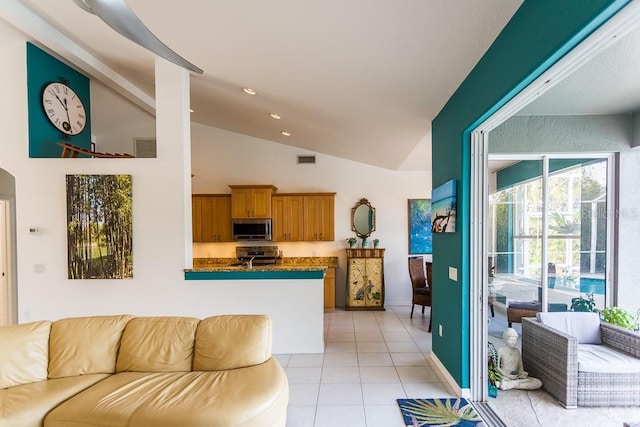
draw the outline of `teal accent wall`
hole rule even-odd
[[[66,142],[89,150],[91,146],[91,137],[90,84],[89,78],[78,72],[31,43],[27,42],[26,46],[27,52],[27,88],[28,104],[29,158],[60,158],[62,149],[56,142]],[[42,91],[47,84],[53,82],[60,82],[64,80],[68,81],[70,86],[83,101],[87,117],[86,125],[82,132],[75,136],[66,135],[55,128],[47,118],[42,107]]]
[[[490,116],[625,5],[629,0],[532,0],[524,2],[498,37],[446,104],[432,123],[432,155],[433,159],[432,184],[436,187],[451,179],[458,179],[458,220],[456,233],[435,233],[433,237],[433,316],[434,332],[432,340],[433,351],[461,388],[470,388],[469,363],[470,323],[469,284],[470,190],[470,132]],[[450,266],[458,269],[458,282],[448,280],[448,270]],[[438,336],[438,325],[442,325],[443,337]]]

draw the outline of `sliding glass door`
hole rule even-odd
[[[560,158],[542,157],[541,159],[516,161],[505,168],[496,171],[496,185],[489,198],[489,289],[498,303],[529,302],[539,304],[540,311],[566,311],[571,309],[573,299],[580,296],[595,303],[596,307],[602,309],[606,301],[607,241],[608,231],[608,158]]]

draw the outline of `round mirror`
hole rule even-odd
[[[371,233],[375,230],[375,210],[367,200],[363,198],[353,207],[351,216],[352,222],[352,229],[358,237],[363,238],[363,239],[369,237]]]

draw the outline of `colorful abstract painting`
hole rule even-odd
[[[431,199],[408,199],[409,226],[409,254],[432,254],[431,212]]]

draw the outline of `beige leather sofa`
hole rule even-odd
[[[285,426],[289,391],[285,371],[271,355],[272,326],[269,317],[254,315],[216,316],[201,320],[185,317],[138,317],[123,315],[63,319],[0,327],[0,427],[156,426]]]

